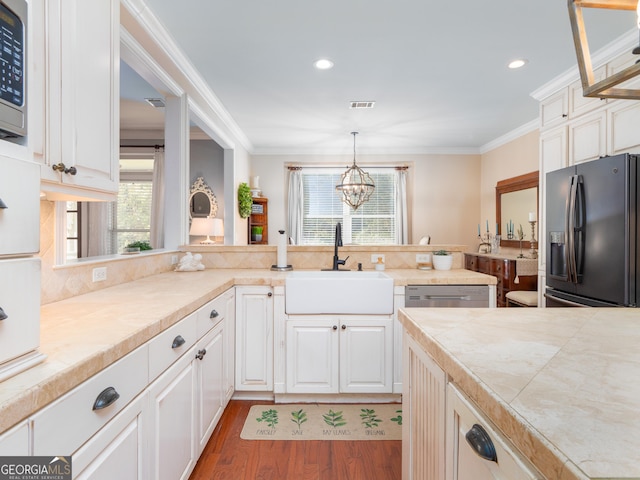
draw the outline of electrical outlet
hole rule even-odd
[[[172,255],[171,258],[171,265],[174,265],[178,263],[178,256],[176,255]]]
[[[380,258],[382,259],[382,263],[385,263],[385,255],[383,254],[371,254],[371,263],[378,263],[378,258]]]
[[[430,254],[416,254],[416,263],[426,263],[430,262]]]
[[[92,274],[93,282],[98,282],[105,281],[107,278],[107,267],[98,267],[93,269]]]

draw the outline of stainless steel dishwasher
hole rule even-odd
[[[481,307],[490,307],[490,287],[487,285],[407,285],[405,288],[405,307],[451,307],[458,308]]]

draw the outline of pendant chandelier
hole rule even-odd
[[[638,25],[640,29],[640,0],[568,0],[569,15],[577,57],[578,67],[580,74],[584,97],[640,99],[640,88],[620,88],[619,85],[635,77],[640,74],[640,60],[610,76],[599,81],[595,77],[588,45],[585,25],[581,8],[589,8],[623,10],[637,10]],[[632,53],[636,55],[640,54],[640,46],[633,48]]]
[[[354,139],[354,150],[353,165],[342,174],[340,184],[336,185],[336,190],[342,194],[342,201],[350,206],[355,210],[370,198],[375,188],[373,181],[369,175],[356,165],[356,154],[355,139],[358,132],[351,132]]]

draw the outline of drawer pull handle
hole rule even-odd
[[[337,330],[338,327],[335,325],[334,324],[332,328],[334,331]]]
[[[99,394],[95,401],[93,406],[93,410],[98,410],[103,409],[113,404],[120,396],[114,387],[108,387]]]
[[[347,326],[346,328],[346,325],[343,324],[341,327],[342,330],[346,330]]]
[[[206,349],[201,349],[200,351],[199,349],[196,355],[196,359],[201,360],[202,360],[204,356],[207,352],[206,353]]]
[[[272,292],[268,292],[267,296],[270,297],[272,297],[273,293]]]
[[[219,316],[219,313],[214,309],[213,309],[210,314],[210,319],[211,319],[215,318]]]
[[[8,318],[8,316],[2,308],[0,306],[0,321],[4,320]]]
[[[185,340],[181,335],[177,335],[174,339],[172,345],[172,349],[173,349],[177,348],[185,344]]]
[[[497,463],[497,456],[495,447],[489,435],[481,425],[474,424],[472,428],[466,433],[465,437],[468,443],[477,455],[486,460],[492,461]]]

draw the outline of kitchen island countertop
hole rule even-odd
[[[400,309],[399,318],[405,329],[442,368],[450,378],[548,479],[640,479],[640,351],[640,317],[637,309],[599,309],[577,308],[552,309],[522,308],[488,309],[411,309]]]
[[[153,337],[235,285],[259,285],[284,286],[287,273],[262,269],[208,269],[195,272],[169,272],[151,276],[41,306],[41,342],[39,351],[47,356],[44,362],[0,383],[0,434],[6,430],[137,348]],[[446,271],[407,269],[385,270],[397,286],[418,283],[459,283],[496,285],[493,277],[461,269]]]

